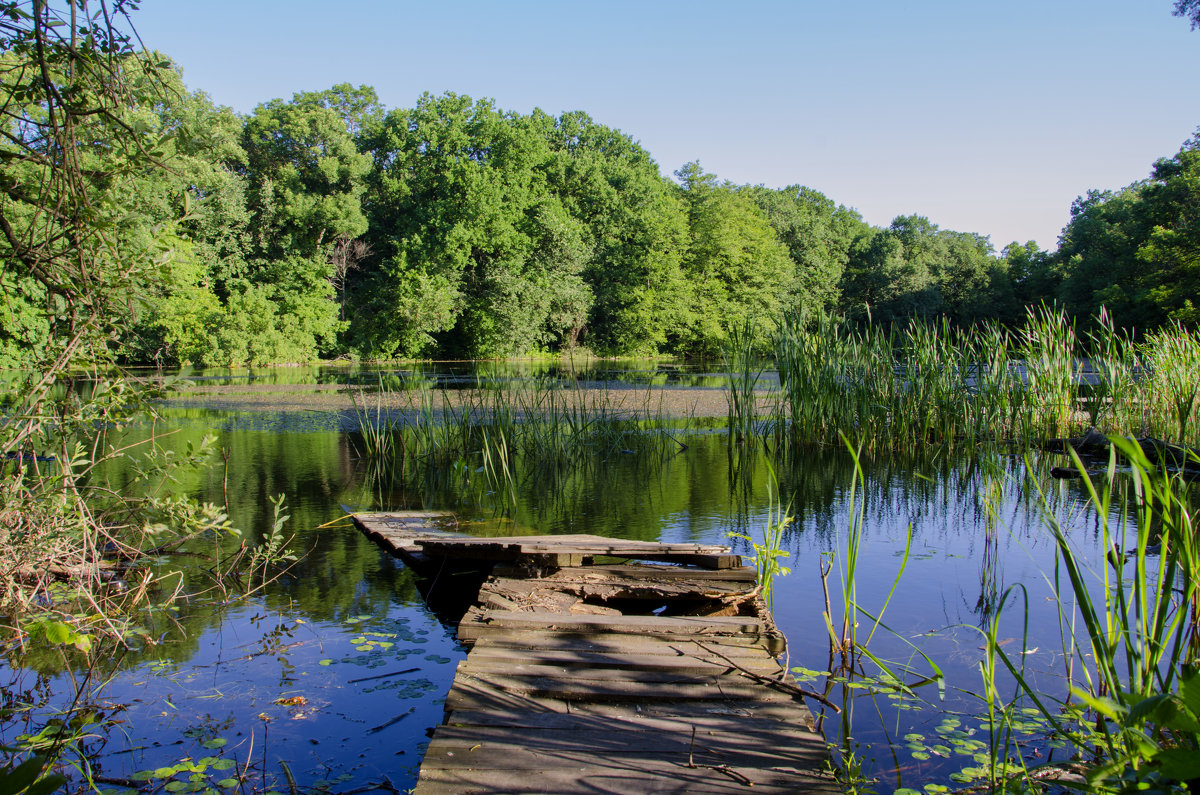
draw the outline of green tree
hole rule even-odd
[[[687,244],[687,223],[682,202],[648,153],[626,134],[600,124],[581,111],[566,113],[556,119],[535,111],[529,121],[549,143],[553,154],[544,169],[549,189],[558,197],[566,211],[583,225],[582,242],[590,251],[582,274],[593,297],[587,320],[586,344],[603,353],[654,353],[666,347],[669,333],[682,324],[686,311],[686,285],[682,270],[682,257]]]
[[[1050,253],[1040,249],[1036,242],[1031,240],[1022,245],[1014,241],[1004,248],[1001,255],[1005,261],[1013,291],[1014,298],[1019,307],[1033,307],[1050,301],[1056,296],[1062,276],[1055,267],[1055,259]]]
[[[987,318],[1010,319],[1016,316],[1017,309],[1011,283],[1004,260],[996,258],[989,239],[977,234],[942,230],[937,233],[935,251],[929,268],[937,284],[942,304],[940,312],[959,325],[968,325]]]
[[[1200,240],[1200,131],[1181,147],[1175,157],[1161,159],[1156,164],[1144,194],[1145,200],[1157,208],[1153,215],[1154,225],[1145,241],[1138,248],[1136,257],[1140,265],[1141,282],[1146,292],[1146,298],[1159,313],[1167,318],[1193,327],[1200,326]],[[1199,7],[1193,13],[1200,14]]]
[[[169,288],[163,283],[176,251],[183,245],[178,224],[146,215],[137,192],[169,168],[182,130],[164,132],[148,121],[146,110],[166,101],[171,85],[163,78],[171,64],[134,46],[135,35],[124,25],[129,4],[117,0],[59,4],[40,2],[0,2],[0,289],[33,289],[35,320],[46,332],[46,345],[31,347],[24,372],[4,383],[4,411],[0,426],[0,587],[7,622],[19,622],[22,609],[88,611],[88,605],[119,611],[122,599],[108,588],[87,597],[86,588],[100,585],[100,568],[112,549],[125,558],[174,530],[186,536],[223,532],[227,526],[217,510],[179,497],[164,499],[152,489],[140,497],[111,490],[91,477],[106,458],[129,457],[129,450],[107,444],[103,435],[122,429],[162,394],[154,385],[124,377],[118,358],[118,342],[133,332],[140,309]],[[186,455],[140,461],[146,479],[171,479],[180,461],[203,462],[208,448],[203,444]],[[83,573],[69,589],[81,596],[65,603],[40,599],[51,590],[52,571],[68,567]],[[108,615],[97,621],[85,614],[79,626],[97,628],[123,649],[126,638]],[[106,652],[97,645],[91,651],[102,678]],[[90,389],[78,389],[79,372],[91,375]]]
[[[1149,178],[1115,192],[1092,191],[1073,202],[1070,220],[1061,237],[1054,264],[1061,274],[1059,296],[1068,310],[1082,319],[1094,318],[1102,306],[1107,307],[1119,324],[1127,328],[1152,328],[1175,320],[1192,326],[1200,322],[1196,304],[1200,278],[1200,133],[1185,143],[1176,155],[1157,161]]]
[[[376,356],[418,355],[437,346],[445,352],[472,357],[506,356],[576,342],[593,299],[582,275],[594,246],[583,223],[568,211],[550,183],[554,153],[546,133],[545,115],[538,112],[529,117],[498,111],[490,101],[449,94],[439,97],[423,96],[414,109],[389,113],[366,143],[378,164],[369,202],[372,219],[372,245],[378,256],[378,267],[363,279],[356,300],[355,337],[364,354]]]
[[[177,67],[158,55],[160,65],[152,77],[165,88],[157,102],[135,109],[139,122],[163,138],[163,154],[171,166],[167,169],[146,168],[139,176],[137,186],[127,199],[131,229],[140,226],[144,231],[170,222],[172,256],[141,309],[134,312],[137,324],[123,340],[122,355],[135,363],[204,363],[225,361],[213,331],[226,325],[228,293],[246,276],[249,216],[242,170],[246,157],[239,141],[244,123],[227,107],[216,107],[204,93],[185,90]]]
[[[1187,18],[1191,25],[1192,30],[1200,29],[1200,0],[1175,0],[1173,14],[1176,16]]]
[[[333,255],[337,242],[356,239],[368,230],[362,203],[372,159],[360,151],[350,131],[355,115],[369,105],[371,92],[342,102],[346,92],[335,89],[324,94],[298,94],[289,102],[274,100],[259,106],[247,121],[241,138],[246,154],[247,201],[253,234],[244,278],[228,286],[228,306],[269,302],[275,310],[271,315],[278,322],[270,339],[286,339],[288,344],[264,349],[256,343],[236,350],[256,350],[254,362],[309,359],[336,349],[338,334],[345,324],[340,320],[340,297],[335,293]]]
[[[788,250],[796,268],[796,277],[789,303],[789,309],[833,310],[840,298],[838,286],[847,265],[852,247],[857,239],[869,234],[870,228],[856,211],[834,203],[831,199],[808,187],[795,185],[774,191],[759,185],[745,189],[765,215]]]
[[[886,323],[933,315],[941,308],[941,298],[921,248],[925,245],[919,230],[903,221],[898,229],[895,222],[892,228],[876,231],[857,239],[852,247],[848,265],[841,284],[843,313],[854,319]],[[905,247],[905,239],[912,245],[918,244],[915,251]]]
[[[957,324],[964,326],[990,317],[1010,322],[1019,315],[1019,309],[1006,261],[995,257],[989,239],[976,234],[942,230],[923,216],[897,216],[887,229],[859,239],[853,247],[843,283],[843,309],[852,317],[886,323],[917,317],[945,316]]]
[[[688,214],[690,240],[684,263],[684,273],[689,285],[689,312],[678,334],[678,350],[691,355],[716,356],[732,328],[741,328],[750,319],[763,328],[772,328],[780,318],[785,298],[792,289],[795,278],[795,265],[767,219],[750,196],[726,184],[718,184],[715,176],[704,172],[696,161],[684,165],[677,173]]]
[[[348,83],[340,83],[324,91],[310,92],[302,92],[294,95],[292,102],[297,105],[305,107],[319,107],[333,111],[343,120],[348,134],[357,141],[381,123],[385,114],[385,109],[379,101],[377,93],[373,87],[365,85],[355,87]]]

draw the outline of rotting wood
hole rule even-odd
[[[520,663],[568,666],[586,666],[593,669],[612,668],[638,668],[644,670],[703,670],[739,668],[763,676],[777,676],[785,671],[773,657],[765,659],[760,655],[741,655],[700,653],[692,654],[656,654],[637,651],[593,652],[562,650],[497,648],[486,644],[476,644],[471,653],[472,662],[494,662],[498,664],[515,664]]]
[[[523,792],[588,793],[671,792],[698,795],[733,792],[839,792],[827,771],[827,750],[801,697],[807,696],[777,660],[785,644],[761,598],[756,572],[725,546],[635,541],[586,535],[473,538],[454,534],[450,518],[407,513],[355,516],[362,529],[408,564],[439,571],[448,563],[491,572],[459,624],[459,640],[471,647],[445,700],[445,722],[435,729],[419,775],[416,793]],[[642,563],[595,562],[613,558]]]
[[[567,536],[518,536],[498,538],[418,538],[415,543],[430,555],[482,560],[511,561],[532,557],[547,565],[577,566],[583,559],[600,556],[685,563],[715,569],[741,567],[741,558],[725,546],[684,543],[667,543],[614,539],[591,535],[571,535]]]

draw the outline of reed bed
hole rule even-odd
[[[402,479],[436,470],[454,470],[466,481],[480,474],[492,488],[512,494],[518,472],[524,477],[543,477],[548,471],[573,468],[586,460],[605,460],[615,455],[663,458],[687,446],[677,439],[687,431],[691,418],[670,417],[655,390],[617,390],[569,384],[554,379],[435,395],[433,390],[421,385],[407,394],[408,401],[398,401],[387,384],[381,382],[373,400],[367,395],[357,396],[354,402],[361,456],[387,478],[397,475]]]
[[[1067,697],[1046,694],[1025,666],[1023,651],[1004,650],[998,629],[1001,623],[1028,626],[1028,595],[1014,587],[1006,590],[985,632],[985,658],[981,668],[991,739],[990,762],[983,780],[991,791],[1008,791],[1033,778],[1061,779],[1073,773],[1072,788],[1103,792],[1184,792],[1200,784],[1200,543],[1197,538],[1194,493],[1181,473],[1165,473],[1131,440],[1115,437],[1107,471],[1083,480],[1102,548],[1111,551],[1091,565],[1073,541],[1070,527],[1039,487],[1045,522],[1057,546],[1058,562],[1051,581],[1057,594]],[[1031,758],[1015,739],[1014,725],[1031,710],[1045,723],[1050,745],[1072,749],[1062,763]],[[1015,693],[1006,701],[997,688],[997,672],[1006,671],[1015,683]],[[1083,472],[1083,465],[1076,455],[1074,464]],[[1015,620],[1001,615],[1016,611]]]
[[[1200,333],[1179,326],[1163,328],[1135,341],[1114,326],[1106,312],[1099,317],[1094,330],[1082,335],[1064,312],[1044,307],[1031,311],[1022,327],[1012,330],[993,324],[959,329],[944,321],[915,321],[904,327],[857,327],[826,315],[785,317],[775,338],[775,352],[781,387],[776,411],[768,419],[751,415],[755,403],[746,397],[745,369],[731,377],[731,422],[735,419],[734,406],[741,407],[730,435],[736,439],[753,427],[785,446],[792,442],[838,445],[839,433],[861,442],[867,450],[911,450],[931,443],[950,448],[992,441],[1025,443],[1079,434],[1091,427],[1108,434],[1154,437],[1182,445],[1200,445]]]
[[[757,404],[757,386],[764,368],[761,357],[757,355],[758,332],[752,320],[747,320],[743,326],[732,329],[723,350],[723,361],[727,371],[728,389],[726,393],[728,403],[727,424],[730,443],[741,444],[752,440],[759,434]]]

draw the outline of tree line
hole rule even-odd
[[[120,123],[149,140],[163,141],[106,210],[103,233],[143,260],[141,290],[127,284],[129,320],[110,343],[126,363],[217,365],[266,364],[329,358],[500,357],[584,346],[600,354],[715,355],[729,332],[751,318],[768,326],[787,312],[834,312],[856,321],[882,324],[944,315],[956,324],[1021,322],[1027,306],[1056,301],[1082,319],[1106,305],[1119,324],[1142,329],[1175,321],[1196,326],[1200,240],[1200,134],[1154,165],[1150,178],[1117,192],[1090,192],[1076,201],[1055,253],[1015,242],[998,253],[984,236],[941,229],[923,216],[901,216],[882,229],[810,187],[735,186],[689,162],[668,178],[635,139],[580,112],[520,114],[463,95],[422,96],[412,108],[384,109],[371,87],[344,84],[265,103],[244,117],[185,87],[175,64],[163,58],[140,61],[132,76],[156,88],[126,110]],[[60,298],[29,269],[13,266],[24,226],[37,226],[39,215],[10,200],[0,258],[9,263],[0,274],[0,366],[18,367],[44,356],[63,321]],[[16,151],[31,145],[16,120],[38,116],[29,106],[7,122],[4,188],[10,197],[24,189]],[[116,156],[108,130],[96,128],[80,156],[98,163]],[[16,86],[25,73],[17,53],[0,60],[1,79]]]

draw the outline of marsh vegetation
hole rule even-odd
[[[452,93],[389,112],[367,87],[343,86],[266,103],[244,118],[183,87],[176,65],[139,45],[122,2],[0,2],[0,259],[0,363],[7,367],[0,390],[0,600],[4,684],[0,708],[1,790],[358,792],[408,787],[458,653],[446,616],[422,602],[423,584],[344,524],[345,511],[417,507],[452,510],[470,533],[587,532],[645,539],[734,542],[770,579],[772,607],[792,643],[791,666],[824,690],[824,727],[846,789],[1024,789],[1081,784],[1105,791],[1178,790],[1197,779],[1197,596],[1193,445],[1200,443],[1200,340],[1195,329],[1196,139],[1127,190],[1079,199],[1056,254],[1013,244],[997,257],[988,240],[905,215],[878,229],[812,189],[732,186],[688,163],[669,181],[634,139],[578,113],[520,115]],[[539,377],[498,362],[451,366],[318,366],[277,371],[172,372],[166,366],[443,354],[544,356],[567,353]],[[581,344],[605,353],[669,353],[720,366],[595,363],[572,371]],[[280,382],[252,397],[178,392],[208,378]],[[1070,445],[1042,446],[1092,429],[1105,438],[1106,457],[1069,460]],[[394,755],[377,754],[383,731]]]

